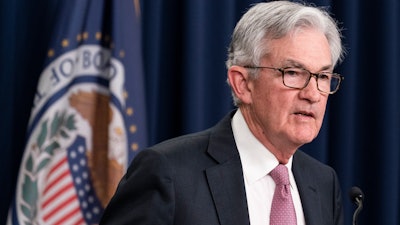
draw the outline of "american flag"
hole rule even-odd
[[[42,213],[42,219],[47,224],[69,224],[73,225],[86,224],[94,224],[98,222],[103,211],[103,209],[95,193],[91,182],[86,151],[85,139],[79,136],[74,144],[67,148],[65,156],[54,160],[45,179],[40,205]]]

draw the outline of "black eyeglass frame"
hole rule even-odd
[[[320,92],[328,94],[332,94],[336,93],[339,89],[341,83],[344,79],[345,78],[341,75],[337,73],[313,73],[308,70],[303,68],[293,67],[277,68],[273,67],[261,66],[243,66],[244,68],[253,69],[269,69],[276,70],[280,72],[281,72],[282,78],[282,82],[286,87],[300,90],[306,88],[309,83],[311,79],[311,77],[315,77],[315,78],[317,82],[317,88]],[[309,73],[309,77],[304,86],[300,88],[298,87],[294,87],[286,85],[284,79],[284,71],[291,68],[294,68],[303,70]],[[338,78],[338,82],[336,87],[335,90],[328,92],[324,91],[320,89],[318,83],[318,78],[322,75],[320,74],[324,74],[324,75],[328,74],[332,76],[333,77]]]

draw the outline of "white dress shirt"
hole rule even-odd
[[[250,221],[250,225],[269,225],[270,213],[275,186],[275,183],[269,174],[279,163],[275,156],[263,145],[256,139],[249,129],[239,108],[232,119],[232,126],[234,138],[239,152],[243,169],[245,187],[247,199]],[[286,166],[288,167],[291,189],[291,193],[296,211],[297,225],[305,225],[304,215],[297,186],[291,169],[292,165],[292,156]]]

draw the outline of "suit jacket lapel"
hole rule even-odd
[[[310,171],[306,171],[304,167],[302,167],[302,162],[301,157],[298,157],[298,151],[294,156],[292,168],[293,172],[299,192],[302,204],[306,225],[318,225],[323,224],[321,216],[320,206],[321,204],[318,192],[317,186],[311,172]]]
[[[234,139],[231,127],[231,118],[234,113],[233,111],[230,116],[225,117],[213,130],[210,136],[210,139],[208,152],[212,158],[216,160],[218,164],[207,169],[206,174],[219,219],[221,225],[246,225],[250,224],[249,219],[247,203],[241,163]]]
[[[241,174],[240,159],[232,160],[220,166],[218,166],[207,169],[206,173],[209,184],[219,219],[221,225],[243,225],[250,224],[249,219],[245,189]]]

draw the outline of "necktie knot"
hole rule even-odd
[[[279,164],[278,166],[273,169],[270,173],[270,175],[276,184],[277,185],[288,185],[290,184],[289,179],[288,171],[287,167],[282,164]]]

